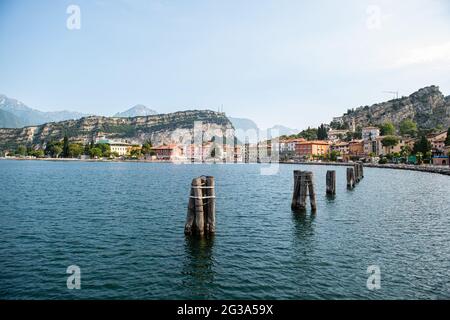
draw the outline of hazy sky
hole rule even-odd
[[[162,113],[188,109],[216,109],[223,104],[225,113],[231,116],[251,118],[263,128],[278,124],[299,128],[326,122],[350,108],[391,99],[392,95],[382,91],[397,90],[405,96],[421,87],[436,84],[446,96],[450,94],[450,0],[371,1],[359,0],[338,1],[228,0],[217,1],[87,0],[58,1],[54,0],[0,0],[0,92],[44,111],[67,109],[88,113],[111,115],[137,104],[143,104]],[[72,4],[78,5],[81,11],[81,29],[69,30],[66,25],[67,7]]]

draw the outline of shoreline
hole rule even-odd
[[[119,162],[132,163],[161,163],[184,164],[190,164],[193,162],[187,161],[179,161],[157,160],[116,160],[94,159],[59,158],[25,158],[7,157],[9,158],[2,157],[0,160],[32,161],[51,161],[94,162],[121,163]],[[441,174],[450,176],[450,167],[448,166],[413,165],[405,164],[386,164],[364,163],[364,167],[371,168],[405,170]],[[283,161],[278,164],[308,165],[337,166],[353,166],[355,163],[329,162],[311,162],[299,161],[289,162]],[[223,164],[223,162],[219,161],[217,163],[211,162],[205,162],[205,164]],[[196,162],[193,164],[197,164],[200,162]],[[245,164],[242,161],[240,164]],[[233,161],[231,164],[235,164]]]
[[[367,163],[363,163],[364,167],[370,168],[387,169],[407,170],[412,171],[416,171],[441,174],[450,176],[450,166],[440,166],[420,165],[398,164],[383,164]],[[310,165],[314,165],[335,166],[352,166],[356,163],[325,162],[280,162],[280,164],[287,164]]]

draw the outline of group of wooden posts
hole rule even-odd
[[[347,186],[349,189],[353,189],[356,185],[356,183],[359,183],[364,176],[363,170],[363,166],[362,162],[356,162],[353,167],[347,168]]]
[[[185,227],[185,235],[211,235],[215,233],[215,186],[214,177],[210,176],[201,176],[192,180]],[[293,211],[302,211],[306,210],[306,200],[309,195],[311,209],[314,213],[317,209],[313,177],[313,173],[309,171],[294,170],[294,189],[291,207]],[[347,187],[352,190],[358,182],[364,177],[362,162],[356,162],[353,167],[347,168]],[[326,176],[326,194],[333,197],[336,193],[336,171],[328,170]]]
[[[313,180],[313,173],[309,171],[294,170],[294,189],[291,207],[293,211],[304,211],[306,208],[306,200],[309,195],[311,211],[315,212],[317,207],[316,204],[316,198]],[[353,167],[347,168],[347,187],[352,190],[359,181],[364,177],[363,170],[363,166],[362,162],[356,162]],[[330,169],[326,174],[326,194],[333,197],[336,193],[336,171]]]

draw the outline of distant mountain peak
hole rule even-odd
[[[7,97],[6,95],[0,94],[0,110],[7,112],[2,114],[3,121],[0,123],[0,127],[17,127],[34,125],[38,125],[49,122],[56,122],[65,120],[76,119],[86,116],[87,115],[79,112],[65,111],[57,111],[45,112],[29,107],[22,102],[12,98]]]
[[[155,110],[149,108],[144,105],[140,104],[139,104],[123,112],[119,112],[114,115],[114,117],[129,117],[146,116],[158,114]]]

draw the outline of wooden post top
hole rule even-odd
[[[294,176],[308,176],[314,174],[310,171],[294,170]]]

